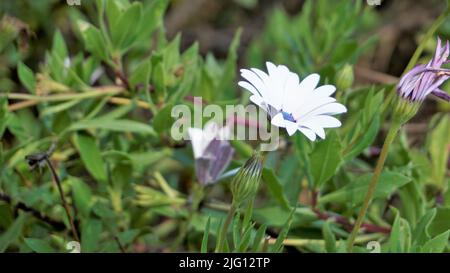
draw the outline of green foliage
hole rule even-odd
[[[80,9],[46,1],[29,1],[30,14],[23,12],[18,1],[12,1],[5,14],[17,9],[14,19],[5,15],[0,22],[0,252],[68,252],[67,243],[74,240],[53,176],[47,167],[30,170],[24,156],[47,150],[54,143],[55,149],[49,159],[55,169],[80,236],[81,252],[184,251],[212,252],[216,249],[220,238],[225,238],[220,252],[282,252],[287,244],[302,252],[345,252],[346,239],[367,191],[382,141],[389,126],[389,100],[393,84],[359,84],[357,73],[360,57],[371,59],[370,50],[376,38],[367,34],[374,33],[378,14],[360,1],[307,0],[298,14],[290,15],[279,6],[269,11],[267,22],[246,48],[246,28],[237,28],[221,56],[204,50],[199,43],[186,44],[184,32],[168,37],[163,20],[171,0],[118,1],[108,0],[85,1]],[[289,137],[282,132],[279,149],[267,153],[253,173],[236,174],[258,147],[258,143],[241,140],[230,141],[235,151],[232,162],[216,184],[203,187],[196,181],[195,162],[189,142],[174,140],[171,136],[173,106],[181,105],[193,109],[192,97],[201,96],[205,105],[247,104],[249,96],[237,87],[238,69],[249,66],[263,69],[265,61],[284,64],[302,77],[315,71],[321,75],[321,83],[337,84],[335,99],[347,106],[348,112],[338,117],[343,127],[326,130],[326,139],[312,142],[299,133]],[[373,243],[380,244],[382,252],[449,252],[450,218],[450,197],[448,163],[450,139],[448,108],[433,106],[418,119],[427,128],[414,135],[406,125],[392,145],[366,218],[363,232],[357,236],[355,252],[368,252]],[[229,228],[223,232],[232,199],[239,191],[242,195],[230,219]],[[20,47],[31,32],[29,28],[39,30],[40,39],[27,39],[31,52]],[[236,0],[238,6],[250,10],[258,6],[260,1]],[[62,22],[48,23],[55,8],[62,14]],[[34,210],[42,216],[24,211],[24,207]],[[429,54],[425,50],[424,59],[429,60]]]

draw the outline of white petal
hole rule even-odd
[[[324,86],[320,86],[314,90],[314,93],[319,94],[321,95],[319,96],[327,97],[331,95],[336,91],[336,87],[332,85],[322,85]]]
[[[219,129],[217,136],[217,139],[222,140],[229,140],[231,135],[231,130],[229,126],[227,125],[226,125]]]
[[[332,128],[339,127],[342,125],[340,121],[337,119],[333,117],[324,115],[319,115],[317,116],[311,117],[308,121],[308,123],[314,123],[324,128]]]
[[[255,68],[251,68],[252,71],[257,74],[264,83],[269,80],[269,75],[263,71],[259,69]]]
[[[267,108],[262,97],[258,95],[253,95],[248,99],[260,107],[267,112]]]
[[[188,132],[192,145],[193,152],[194,154],[194,158],[198,158],[201,157],[208,144],[208,142],[204,141],[203,134],[203,130],[202,130],[198,128],[188,128]]]
[[[286,129],[290,137],[291,136],[299,129],[299,128],[297,124],[293,122],[287,121],[285,122],[286,126]]]
[[[343,105],[339,103],[333,102],[335,103],[330,103],[320,106],[306,114],[301,117],[297,120],[297,122],[301,122],[310,118],[314,116],[321,115],[332,115],[344,113],[347,111],[347,108]]]
[[[299,127],[298,130],[304,134],[309,140],[314,141],[316,140],[316,134],[311,130],[307,128],[303,127]]]
[[[294,111],[291,112],[293,116],[297,121],[310,112],[317,109],[322,106],[336,101],[336,99],[332,97],[323,97],[309,96],[301,106]]]
[[[325,132],[322,126],[321,125],[310,120],[309,121],[301,123],[301,126],[307,127],[308,128],[320,137],[320,138],[325,139]]]
[[[246,89],[251,92],[251,93],[256,95],[260,95],[260,94],[253,85],[252,85],[248,82],[244,81],[240,81],[239,80],[238,85]]]
[[[287,122],[283,117],[283,116],[281,112],[277,114],[272,118],[271,123],[275,126],[284,128],[285,127]]]
[[[300,103],[298,100],[299,88],[299,79],[298,75],[294,73],[290,73],[287,78],[284,87],[284,93],[282,109],[287,112],[290,113],[295,110]]]
[[[279,113],[275,115],[270,122],[274,125],[278,127],[282,127],[282,128],[286,127],[286,121],[283,117],[283,114],[281,113]]]
[[[259,76],[252,71],[250,70],[245,69],[241,69],[241,76],[247,80],[250,84],[254,86],[259,93],[264,97],[267,93],[267,89],[264,83]]]
[[[320,78],[320,76],[319,75],[314,73],[307,76],[306,78],[301,81],[299,88],[302,90],[309,91],[313,91],[316,87],[319,82]]]

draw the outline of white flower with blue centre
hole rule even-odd
[[[271,118],[271,123],[278,127],[286,128],[289,135],[293,135],[298,130],[312,141],[316,140],[316,135],[325,140],[325,133],[324,128],[333,128],[341,126],[341,121],[331,116],[348,111],[345,106],[336,102],[336,99],[330,96],[336,91],[335,85],[327,85],[317,86],[321,77],[317,74],[310,74],[301,81],[298,75],[290,71],[286,66],[282,65],[277,66],[270,62],[266,63],[268,74],[256,68],[246,69],[241,69],[241,76],[247,81],[240,81],[238,84],[252,93],[250,100],[268,113]]]

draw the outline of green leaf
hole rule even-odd
[[[18,66],[18,76],[20,81],[25,88],[31,93],[35,93],[36,84],[36,80],[33,71],[23,63],[19,61]]]
[[[445,183],[445,178],[447,170],[447,161],[449,157],[449,150],[444,147],[449,147],[450,143],[450,117],[447,115],[442,117],[438,123],[429,136],[428,143],[428,150],[431,156],[432,166],[432,173],[433,175],[432,182],[444,189],[447,185]]]
[[[93,26],[86,22],[82,21],[78,21],[78,26],[80,30],[86,49],[98,58],[102,60],[107,61],[108,59],[108,55],[107,42],[102,35],[99,29]]]
[[[137,32],[139,36],[139,40],[143,40],[148,39],[155,30],[159,27],[163,25],[163,19],[164,13],[170,1],[166,0],[153,0],[149,4],[145,5],[142,17],[141,23],[139,24]]]
[[[281,252],[283,249],[283,243],[288,234],[291,224],[292,224],[293,216],[296,210],[296,208],[293,208],[290,213],[287,220],[277,238],[274,245],[272,247],[273,252]]]
[[[165,131],[170,129],[173,124],[174,121],[171,115],[171,113],[173,106],[172,104],[168,104],[158,111],[155,116],[154,116],[152,125],[156,132],[161,133]]]
[[[253,246],[251,251],[253,252],[257,252],[259,251],[262,244],[263,240],[266,230],[266,225],[262,224],[258,229],[254,238]]]
[[[394,209],[393,210],[396,215],[392,229],[390,234],[389,243],[389,252],[398,253],[404,252],[408,252],[411,244],[411,232],[409,224],[406,220],[400,217],[398,210]]]
[[[52,51],[60,60],[64,60],[68,55],[68,52],[66,44],[62,35],[60,31],[56,31],[56,32],[53,38]]]
[[[89,129],[100,129],[121,132],[125,132],[138,133],[146,135],[151,135],[156,136],[154,129],[150,126],[146,124],[132,120],[128,120],[122,119],[115,120],[100,118],[89,120],[82,120],[75,123],[70,126],[68,130],[73,131]]]
[[[142,14],[142,4],[138,2],[133,2],[125,11],[121,13],[119,18],[113,29],[111,29],[111,37],[112,43],[117,50],[124,50],[128,48],[134,42],[137,37],[137,32],[139,24]]]
[[[284,208],[289,209],[290,207],[286,197],[285,197],[282,185],[281,184],[275,174],[273,170],[265,168],[263,169],[262,178],[264,182],[265,182],[268,187],[270,193],[279,204]]]
[[[162,102],[166,96],[166,77],[165,69],[166,69],[163,62],[158,62],[153,66],[154,68],[152,72],[152,81],[154,85],[155,89],[156,97],[157,95],[158,101]]]
[[[238,248],[238,251],[242,253],[246,251],[250,243],[250,241],[254,225],[254,223],[253,223],[250,225],[245,229],[241,239],[241,241]]]
[[[0,98],[0,139],[1,139],[7,126],[8,126],[8,122],[10,118],[9,111],[8,113],[8,108],[7,99],[5,98]]]
[[[349,161],[351,160],[362,152],[368,147],[372,144],[376,137],[377,136],[380,125],[380,115],[376,114],[367,129],[366,129],[361,133],[360,138],[356,139],[351,148],[348,152],[345,152],[343,156],[344,160],[345,161]]]
[[[4,253],[8,246],[18,240],[21,235],[25,222],[27,219],[27,214],[24,213],[19,215],[19,216],[9,228],[4,232],[0,235],[0,253]]]
[[[227,58],[223,72],[221,80],[219,81],[219,85],[217,89],[217,94],[230,94],[224,98],[230,98],[231,93],[230,90],[233,90],[231,83],[235,82],[234,81],[236,70],[237,54],[237,50],[240,42],[240,38],[242,33],[242,29],[240,27],[236,32],[230,45]]]
[[[425,244],[422,249],[422,252],[427,253],[442,253],[445,249],[448,243],[450,233],[450,229],[438,235],[426,243]]]
[[[434,218],[429,227],[428,233],[429,232],[431,236],[435,236],[444,232],[448,230],[450,230],[450,220],[449,222],[450,216],[450,207],[438,207],[437,210],[435,218]]]
[[[150,80],[152,64],[150,59],[146,59],[139,63],[139,64],[131,75],[129,79],[130,84],[134,86],[138,86],[136,85],[141,84],[145,87],[146,84],[148,88],[149,79]],[[144,88],[144,92],[148,92]]]
[[[47,241],[41,239],[33,238],[25,238],[24,241],[27,246],[35,252],[40,253],[53,253],[57,252],[53,249]]]
[[[74,200],[76,207],[81,214],[86,217],[88,216],[92,207],[93,203],[91,188],[85,183],[81,180],[77,178],[73,177],[69,177],[73,193]]]
[[[208,249],[208,241],[210,225],[210,218],[209,216],[205,227],[205,228],[202,241],[201,248],[201,253],[207,253]]]
[[[312,175],[314,179],[314,184],[316,188],[319,188],[335,174],[339,165],[340,165],[342,159],[341,156],[341,144],[338,136],[335,131],[330,131],[327,136],[326,140],[317,143],[310,157],[311,167],[312,171]]]
[[[367,193],[369,183],[373,174],[367,174],[357,178],[356,180],[348,184],[342,188],[338,190],[325,195],[319,198],[319,203],[324,204],[332,202],[337,202],[341,203],[346,202],[350,202],[352,206],[356,206],[362,203],[366,193]],[[391,171],[383,171],[380,177],[374,194],[374,198],[387,198],[391,194],[398,188],[410,182],[411,180],[410,178],[401,174],[397,172]]]
[[[81,250],[82,252],[86,252],[88,253],[93,252],[98,248],[98,244],[102,230],[102,222],[98,220],[92,219],[90,219],[84,223],[82,227],[81,238]]]
[[[334,234],[331,229],[330,224],[331,226],[330,221],[325,221],[322,227],[322,234],[325,241],[325,248],[328,253],[335,253],[337,249],[336,246],[336,239]]]
[[[105,166],[99,147],[94,138],[88,135],[84,134],[75,134],[74,139],[75,143],[85,167],[89,172],[97,181],[102,182],[107,182],[107,175]]]
[[[429,210],[420,220],[414,229],[412,235],[413,241],[413,245],[415,246],[419,246],[424,244],[430,237],[428,233],[428,229],[432,221],[436,215],[436,208],[432,208],[434,209]]]
[[[81,102],[83,101],[81,100],[70,100],[66,102],[59,103],[53,106],[49,106],[45,108],[41,111],[41,117],[43,117],[61,112],[69,109],[75,106]]]

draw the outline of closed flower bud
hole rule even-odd
[[[337,73],[336,78],[336,85],[339,90],[346,90],[350,88],[353,84],[354,80],[354,75],[353,66],[348,64],[347,64]]]
[[[258,152],[251,157],[238,172],[231,182],[231,190],[233,197],[233,202],[237,207],[243,202],[252,197],[255,196],[258,189],[262,173],[264,158],[262,154]]]

